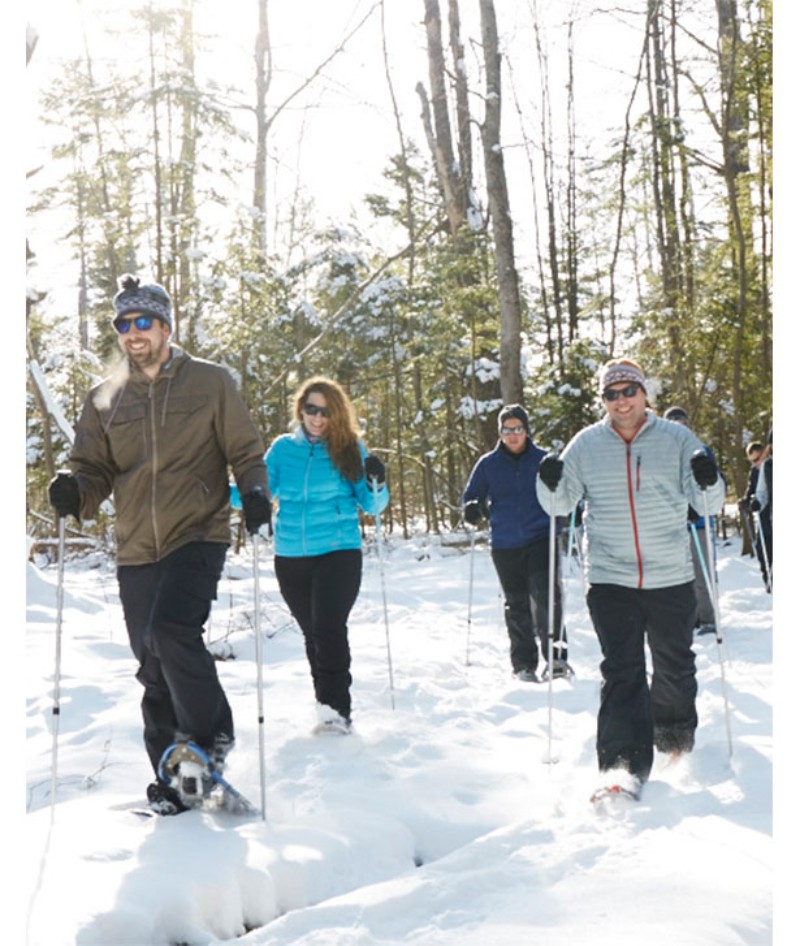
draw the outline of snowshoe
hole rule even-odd
[[[159,778],[164,785],[175,790],[186,808],[199,807],[210,794],[215,784],[212,765],[209,758],[201,748],[194,743],[181,741],[169,746],[162,756],[159,766]]]
[[[566,660],[554,658],[552,665],[552,679],[572,679],[575,675],[574,671]],[[542,677],[545,682],[550,678],[550,666],[545,666]]]
[[[349,734],[352,730],[352,723],[350,718],[343,716],[331,707],[323,704],[317,704],[318,723],[314,727],[312,731],[314,735],[325,734],[331,734],[344,735]]]
[[[641,798],[642,780],[636,776],[624,771],[610,771],[605,773],[606,781],[590,796],[590,801],[594,804],[608,800],[622,800],[637,801]]]
[[[517,680],[524,682],[538,683],[539,679],[534,669],[528,668],[523,668],[514,672],[514,675]]]

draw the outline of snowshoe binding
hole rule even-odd
[[[554,658],[552,664],[552,679],[572,679],[575,675],[574,671],[567,661],[563,659]],[[543,671],[542,676],[543,681],[549,681],[551,673],[550,666],[546,665]]]
[[[187,741],[180,741],[169,746],[162,756],[159,766],[159,779],[165,786],[174,790],[187,809],[201,806],[210,795],[215,783],[212,763],[204,751],[194,743]]]
[[[613,802],[617,800],[637,801],[641,798],[642,781],[638,777],[627,772],[618,772],[610,771],[606,773],[607,781],[594,791],[590,798],[591,803],[596,805],[603,802]]]
[[[215,745],[210,754],[191,741],[180,741],[168,746],[161,758],[158,769],[159,785],[175,793],[185,810],[194,808],[217,809],[240,815],[259,814],[259,809],[250,802],[222,776],[220,769],[224,762],[224,756],[232,744],[232,740],[225,740],[225,746]],[[217,765],[212,759],[218,759]]]

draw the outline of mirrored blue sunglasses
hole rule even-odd
[[[133,318],[120,318],[114,321],[114,327],[119,334],[127,334],[130,330],[132,323],[140,331],[146,331],[150,329],[155,321],[154,317],[147,315],[140,315]]]

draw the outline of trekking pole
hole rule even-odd
[[[262,660],[262,645],[260,612],[259,533],[255,532],[252,536],[252,544],[254,587],[254,623],[255,629],[257,676],[257,697],[259,745],[260,781],[260,795],[262,820],[266,820],[266,776],[264,732],[263,687]]]
[[[375,503],[375,519],[380,578],[382,594],[387,650],[388,669],[390,684],[390,693],[392,709],[395,709],[393,674],[389,628],[389,623],[384,571],[381,526],[381,520],[378,501],[378,482],[377,477],[372,477],[371,481]]]
[[[573,544],[577,543],[575,522],[577,507],[574,506],[570,514],[567,547],[567,555],[568,561],[571,561],[572,557]]]
[[[551,504],[549,520],[548,601],[548,740],[547,756],[544,762],[551,764],[559,760],[552,753],[553,705],[553,648],[555,600],[556,532],[555,497],[554,493],[551,497]]]
[[[705,528],[708,566],[707,573],[709,579],[715,620],[716,637],[721,675],[721,686],[724,705],[725,716],[729,753],[730,758],[733,754],[733,747],[728,699],[720,615],[718,589],[715,570],[712,566],[713,560],[713,541],[711,533],[713,525],[709,510],[707,493],[704,486],[701,490],[703,497]]]
[[[470,530],[470,558],[469,575],[468,598],[467,633],[465,666],[470,666],[470,646],[472,615],[473,593],[474,568],[475,530]]]
[[[57,763],[60,710],[61,641],[62,635],[63,601],[65,544],[65,516],[58,516],[58,558],[57,581],[56,610],[56,638],[54,684],[54,691],[52,713],[52,735],[51,788],[51,818],[54,816],[57,780]]]

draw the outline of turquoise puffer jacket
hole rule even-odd
[[[314,556],[340,550],[361,548],[362,542],[358,518],[358,506],[371,515],[381,511],[388,505],[389,495],[386,483],[380,486],[376,494],[364,476],[354,482],[347,481],[332,464],[325,441],[310,442],[301,426],[294,431],[280,436],[273,443],[265,456],[270,495],[278,504],[274,522],[274,546],[276,555],[288,557]],[[359,448],[363,458],[367,455],[366,447],[359,440]]]

